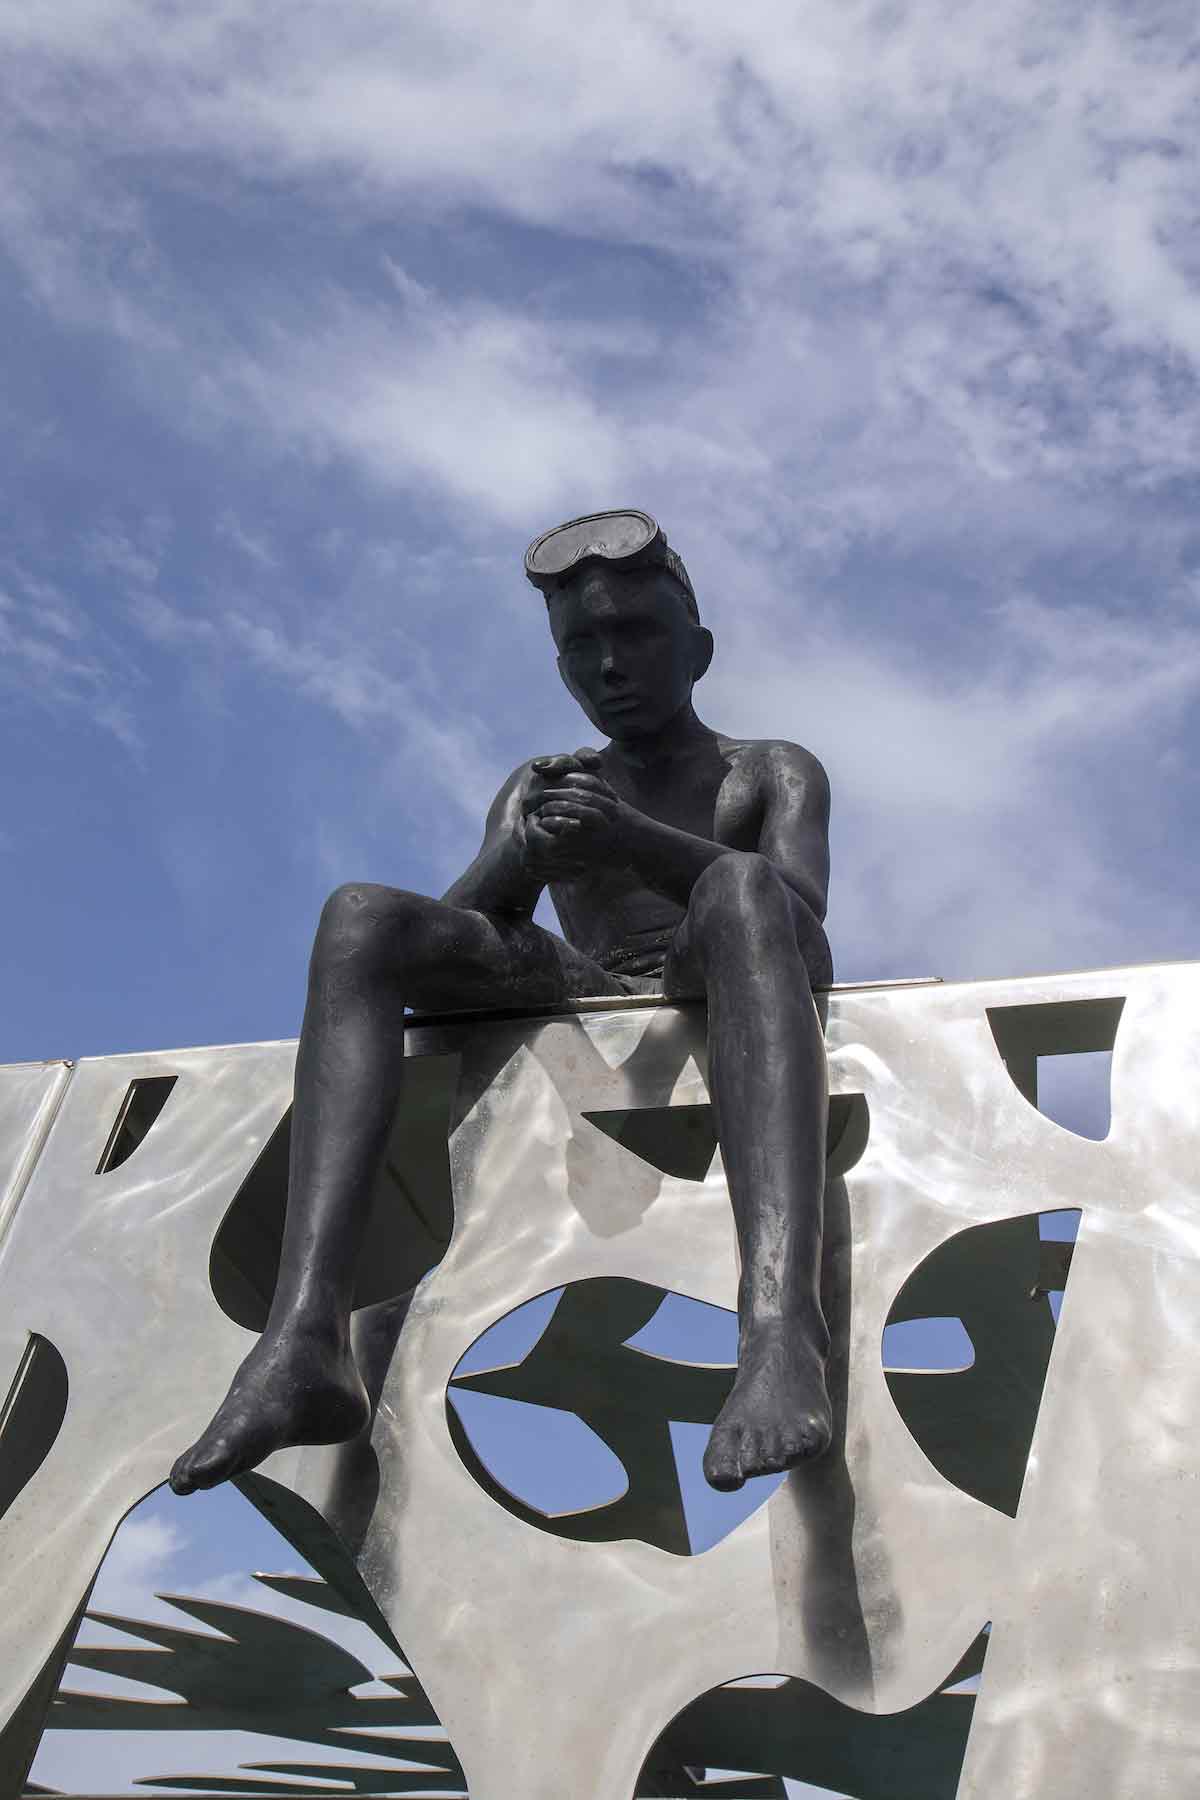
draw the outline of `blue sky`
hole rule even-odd
[[[798,738],[826,762],[835,794],[830,932],[842,978],[1000,974],[1195,955],[1196,692],[1200,686],[1195,20],[1180,6],[970,0],[699,9],[664,0],[486,6],[59,0],[0,17],[0,324],[5,481],[0,536],[0,705],[8,738],[0,832],[9,955],[0,1061],[290,1035],[298,1028],[304,959],[323,894],[349,877],[440,890],[471,856],[490,793],[522,757],[589,740],[554,671],[541,602],[520,573],[524,543],[561,517],[614,504],[648,507],[684,554],[719,651],[697,705],[721,729]]]

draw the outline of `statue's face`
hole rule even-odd
[[[623,571],[592,562],[564,589],[551,598],[549,611],[562,679],[591,722],[610,739],[623,740],[652,735],[676,715],[689,700],[694,683],[705,672],[712,654],[712,635],[692,620],[672,578],[656,570]]]

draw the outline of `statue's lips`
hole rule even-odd
[[[636,694],[621,693],[602,700],[599,704],[602,710],[606,712],[617,711],[626,711],[638,708],[642,705],[642,697]]]

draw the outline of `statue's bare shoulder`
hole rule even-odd
[[[716,802],[715,837],[740,848],[753,848],[776,864],[807,901],[819,920],[825,917],[829,875],[830,783],[820,759],[803,746],[783,739],[742,739],[719,735],[718,740],[728,771]]]
[[[731,736],[718,733],[717,737],[723,754],[731,761],[731,772],[737,771],[743,778],[765,787],[778,780],[800,781],[828,794],[829,783],[825,768],[813,753],[799,744],[779,738],[757,739]]]

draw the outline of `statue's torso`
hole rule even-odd
[[[698,754],[638,771],[607,756],[602,773],[618,793],[643,813],[684,832],[743,850],[757,849],[762,813],[762,795],[755,753],[757,741],[718,737]],[[587,955],[606,965],[617,951],[652,950],[664,942],[685,915],[683,906],[641,885],[634,872],[627,867],[591,872],[580,880],[552,884],[550,892],[566,939]]]

